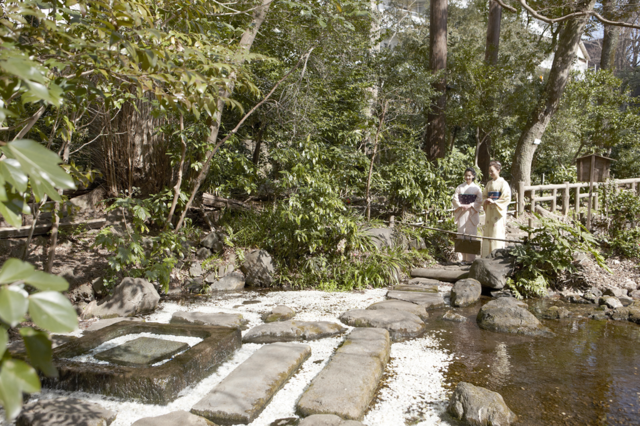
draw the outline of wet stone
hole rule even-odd
[[[391,290],[400,291],[405,291],[425,293],[438,293],[438,285],[411,284],[407,284],[405,285],[398,285],[391,288]]]
[[[407,284],[410,285],[432,286],[437,286],[446,284],[450,285],[450,283],[445,283],[441,281],[433,279],[417,277],[409,280]]]
[[[487,426],[494,425],[507,426],[516,421],[517,417],[509,408],[505,403],[501,395],[493,391],[464,382],[459,382],[450,400],[447,410],[454,418],[461,420],[466,424],[480,426]]]
[[[283,342],[313,340],[329,337],[345,332],[346,328],[337,323],[324,321],[311,322],[290,320],[259,325],[249,330],[243,337],[243,343],[264,343]]]
[[[415,278],[419,277],[422,278],[426,278],[439,281],[454,282],[469,277],[469,267],[458,267],[460,268],[440,269],[436,269],[418,268],[412,269],[411,273],[411,277]]]
[[[451,305],[457,307],[468,306],[478,301],[481,295],[482,288],[481,284],[477,280],[470,278],[456,281],[451,291]]]
[[[141,337],[113,348],[94,355],[96,359],[120,365],[131,366],[147,366],[164,360],[172,357],[172,356],[189,348],[188,343],[145,337]]]
[[[408,312],[417,316],[423,320],[423,322],[427,320],[429,316],[424,306],[418,305],[412,303],[399,300],[384,300],[386,301],[379,302],[369,306],[366,310],[386,310],[388,309],[401,311]]]
[[[26,404],[16,422],[16,426],[48,426],[52,425],[61,426],[106,426],[111,424],[115,419],[116,413],[106,409],[97,404],[73,398],[59,398],[51,400],[40,400]]]
[[[536,317],[532,313],[527,310],[527,305],[512,298],[502,297],[485,304],[478,313],[477,318],[477,322],[480,328],[486,330],[496,332],[518,334],[532,336],[539,336],[550,337],[555,335],[548,328],[544,327]]]
[[[208,394],[193,406],[192,413],[205,417],[217,424],[226,425],[251,423],[264,409],[276,393],[300,367],[311,354],[311,346],[291,343],[275,343],[261,348],[233,371]]]
[[[328,414],[317,414],[305,418],[301,420],[298,426],[364,426],[364,424],[358,421],[352,420],[344,420],[336,415]]]
[[[622,308],[624,306],[623,305],[617,297],[609,296],[603,296],[600,300],[600,305],[604,305],[612,309]]]
[[[453,312],[453,311],[449,310],[443,315],[442,319],[446,321],[459,322],[463,322],[467,321],[467,318],[462,315]]]
[[[391,338],[394,342],[416,337],[422,335],[426,329],[424,322],[417,316],[408,312],[396,310],[367,310],[357,309],[346,312],[340,316],[340,320],[345,324],[356,327],[370,327],[386,329],[389,333]]]
[[[248,322],[241,313],[211,313],[189,312],[175,312],[172,316],[170,323],[175,324],[194,324],[218,326],[243,329]]]

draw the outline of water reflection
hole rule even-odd
[[[461,380],[501,393],[509,406],[519,416],[521,425],[640,425],[640,409],[640,326],[628,322],[598,321],[582,318],[574,318],[563,320],[543,320],[544,324],[557,334],[556,338],[535,338],[502,334],[481,330],[477,327],[475,318],[480,306],[455,310],[470,319],[465,323],[453,323],[437,320],[429,322],[433,330],[442,330],[442,345],[450,349],[456,358],[446,375],[447,384],[451,389]]]

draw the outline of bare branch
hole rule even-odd
[[[28,121],[21,131],[17,134],[13,140],[15,141],[15,140],[23,138],[31,129],[39,119],[42,115],[46,109],[44,105],[43,104],[36,112]]]

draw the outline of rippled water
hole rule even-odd
[[[445,331],[440,335],[442,348],[453,352],[454,360],[445,374],[445,385],[452,390],[459,381],[465,381],[500,393],[509,407],[519,416],[520,425],[640,425],[640,326],[629,322],[597,321],[584,318],[571,318],[560,320],[542,320],[544,324],[558,335],[554,338],[533,338],[496,333],[479,329],[475,320],[480,305],[455,310],[470,319],[465,323],[455,323],[439,320],[429,321],[429,328]],[[573,310],[579,310],[584,308],[567,306]]]

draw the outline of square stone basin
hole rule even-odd
[[[147,337],[140,337],[136,339],[122,344],[113,348],[94,354],[96,359],[116,364],[128,366],[148,366],[170,358],[174,355],[189,348],[189,344],[181,342],[165,340]]]
[[[210,375],[241,346],[241,333],[239,329],[213,326],[184,324],[167,324],[136,322],[120,322],[90,333],[80,338],[65,344],[53,350],[53,361],[59,372],[59,378],[41,377],[43,387],[73,391],[81,391],[135,400],[145,403],[165,405],[176,399],[180,391]],[[145,332],[156,334],[198,337],[204,340],[159,366],[145,365],[109,365],[71,361],[70,358],[85,354],[103,343],[118,337]],[[172,342],[165,340],[161,341],[165,345]]]

